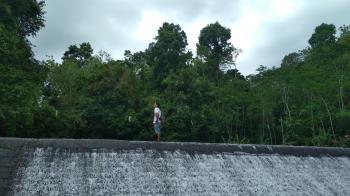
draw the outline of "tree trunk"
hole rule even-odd
[[[264,105],[262,105],[262,135],[260,135],[260,143],[263,143],[264,138],[265,126],[265,114]]]
[[[344,107],[343,92],[343,88],[342,79],[343,75],[340,80],[339,78],[339,94],[340,98],[339,98],[340,100],[339,101],[340,111],[344,111]]]
[[[290,121],[292,120],[291,115],[291,114],[288,103],[287,99],[286,88],[285,86],[283,89],[284,93],[283,98],[287,112],[288,112],[288,116]]]
[[[331,128],[333,136],[334,138],[335,134],[333,126],[333,122],[330,110],[329,109],[328,105],[325,100],[324,100],[322,96],[321,97],[321,98],[324,104],[329,117]]]
[[[272,144],[272,135],[269,122],[267,119],[267,126],[269,133],[270,140],[270,144]]]
[[[312,130],[313,138],[315,135],[315,126],[314,122],[313,107],[313,99],[312,94],[310,100],[311,106],[310,111],[311,109],[310,113],[311,111],[311,116]]]
[[[281,129],[282,139],[282,144],[285,144],[284,131],[283,122],[283,118],[280,118]]]

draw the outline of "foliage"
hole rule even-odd
[[[63,57],[62,58],[63,61],[73,60],[78,62],[80,66],[84,66],[87,60],[92,56],[93,52],[93,50],[90,44],[91,43],[86,42],[81,44],[80,43],[79,48],[77,45],[73,45],[69,46],[67,51],[65,52]]]
[[[38,106],[38,101],[41,95],[40,91],[40,87],[45,77],[46,71],[41,64],[34,60],[31,49],[31,45],[26,36],[34,35],[44,25],[43,12],[44,1],[39,2],[32,0],[4,0],[0,2],[0,90],[0,136],[31,137],[35,129],[33,120],[35,111]]]
[[[170,23],[165,22],[158,30],[158,34],[155,38],[156,42],[150,44],[148,49],[146,50],[147,58],[147,62],[152,68],[152,75],[154,83],[154,87],[158,89],[162,89],[162,82],[171,71],[176,71],[186,66],[187,61],[192,57],[192,54],[186,50],[187,42],[187,37],[185,33],[180,26]]]
[[[228,41],[231,37],[231,30],[222,26],[217,22],[213,24],[209,24],[200,31],[199,40],[197,47],[197,53],[200,58],[204,60],[205,72],[207,73],[207,77],[214,80],[218,83],[220,72],[234,63],[235,59],[238,55],[238,50]]]
[[[159,29],[154,41],[146,50],[133,53],[125,51],[124,60],[113,60],[108,53],[104,52],[94,55],[92,46],[87,42],[69,46],[62,58],[62,62],[58,63],[51,59],[40,63],[33,58],[30,44],[26,38],[35,34],[43,25],[43,3],[32,0],[0,1],[0,136],[33,137],[106,138],[137,140],[152,140],[152,103],[157,100],[165,118],[162,124],[162,139],[169,141],[182,141],[248,143],[335,146],[350,146],[350,39],[349,26],[341,26],[337,34],[334,24],[322,24],[316,28],[309,41],[310,47],[285,55],[279,68],[260,65],[256,74],[245,77],[235,67],[235,61],[240,51],[229,42],[231,35],[230,29],[222,26],[217,22],[206,26],[200,31],[196,58],[187,48],[187,36],[178,24],[164,23]]]

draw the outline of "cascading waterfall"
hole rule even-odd
[[[322,156],[318,157],[304,156],[297,156],[238,153],[228,153],[222,152],[209,154],[199,153],[190,153],[180,150],[172,151],[140,148],[124,150],[106,149],[101,148],[84,151],[72,151],[68,148],[45,148],[37,147],[32,150],[28,149],[25,157],[26,163],[17,169],[11,190],[11,195],[150,195],[350,195],[350,157],[340,157]]]

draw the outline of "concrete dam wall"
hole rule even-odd
[[[72,139],[34,139],[0,138],[0,195],[350,195],[350,148],[332,148],[250,145],[210,144],[162,142],[161,143],[108,140]]]

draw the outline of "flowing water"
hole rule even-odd
[[[68,149],[50,148],[35,148],[35,150],[26,150],[26,163],[18,169],[13,183],[11,195],[118,195],[350,195],[350,157],[305,157],[273,155],[232,154],[228,153],[206,154],[187,153],[183,151],[174,151],[176,152],[138,149],[132,150],[120,150],[116,151],[105,149],[98,149],[85,152],[73,152]]]

